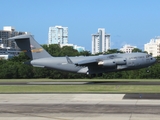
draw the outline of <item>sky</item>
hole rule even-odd
[[[160,36],[160,0],[0,0],[0,30],[2,30],[4,26],[11,26],[15,27],[16,31],[20,31],[29,32],[34,35],[35,39],[41,44],[48,44],[48,35],[49,27],[58,25],[68,27],[68,42],[74,44],[85,47],[87,51],[91,51],[91,47],[92,35],[98,32],[98,28],[105,28],[106,33],[111,35],[111,49],[120,49],[123,45],[128,44],[135,46],[143,50],[144,48],[144,44],[149,43],[150,39]]]

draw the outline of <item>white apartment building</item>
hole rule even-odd
[[[147,51],[149,53],[147,54],[152,54],[153,58],[154,57],[160,56],[160,36],[156,37],[155,39],[151,39],[150,42],[145,44],[144,47],[144,51]]]
[[[67,44],[68,42],[68,27],[56,26],[54,27],[49,27],[48,40],[48,44]]]
[[[120,47],[120,51],[127,53],[132,53],[132,50],[135,48],[137,48],[137,46],[132,46],[128,44],[124,45],[121,49]]]
[[[92,54],[100,53],[101,52],[105,52],[109,50],[110,48],[110,35],[105,33],[105,29],[104,28],[100,28],[99,27],[98,32],[97,34],[92,34]]]
[[[4,46],[15,48],[17,48],[17,46],[14,41],[8,40],[8,38],[16,36],[26,34],[30,34],[28,32],[24,32],[16,31],[14,27],[10,26],[4,26],[2,31],[1,29],[0,32],[0,44],[4,44]]]

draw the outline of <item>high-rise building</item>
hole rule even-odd
[[[48,42],[48,44],[68,44],[68,27],[56,26],[54,27],[49,27]]]
[[[127,44],[125,45],[121,48],[120,47],[120,51],[127,53],[132,53],[132,50],[135,48],[137,48],[137,46],[132,46]]]
[[[14,41],[7,40],[9,39],[7,38],[13,37],[18,35],[27,34],[29,34],[27,32],[23,32],[15,31],[15,28],[11,26],[4,26],[2,31],[1,29],[0,32],[0,44],[4,44],[4,46],[9,47],[16,48],[16,45]]]
[[[110,35],[105,33],[105,29],[104,28],[100,28],[99,27],[98,32],[97,34],[92,34],[92,54],[100,53],[101,52],[105,52],[109,50],[110,48]]]
[[[147,51],[149,53],[147,54],[152,54],[153,57],[160,56],[160,36],[156,37],[155,39],[151,39],[150,42],[145,44],[144,47],[144,51]]]

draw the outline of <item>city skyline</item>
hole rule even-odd
[[[30,2],[17,0],[18,1],[11,1],[5,0],[7,1],[1,1],[1,5],[0,10],[4,12],[0,12],[1,18],[0,27],[2,30],[3,26],[12,26],[21,31],[25,31],[29,32],[33,34],[40,44],[47,44],[48,38],[48,27],[58,25],[63,26],[67,26],[69,30],[69,34],[68,39],[70,43],[77,44],[86,48],[86,50],[91,51],[92,33],[93,35],[98,28],[105,28],[106,32],[111,35],[111,49],[117,48],[121,48],[123,45],[128,44],[135,46],[143,50],[144,48],[144,44],[149,42],[149,40],[155,37],[160,35],[160,27],[159,23],[160,19],[159,12],[160,14],[159,7],[160,1],[156,0],[150,1],[151,0],[141,1],[137,0],[133,1],[121,0],[122,1],[112,0],[105,0],[95,1],[89,0],[85,2],[81,0],[71,1],[73,0],[62,1],[48,0],[47,2],[44,0],[40,1],[36,0]]]

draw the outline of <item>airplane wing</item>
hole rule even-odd
[[[75,65],[80,66],[93,66],[94,64],[95,67],[98,66],[96,67],[100,66],[109,67],[113,67],[117,65],[126,65],[126,59],[124,58],[117,58],[111,59],[113,58],[103,59],[98,58],[96,59],[91,59],[79,61],[78,63],[75,63]]]
[[[92,64],[98,65],[99,60],[93,59],[89,59],[91,60],[83,60],[77,63],[75,63],[75,65],[80,66],[88,66]]]

